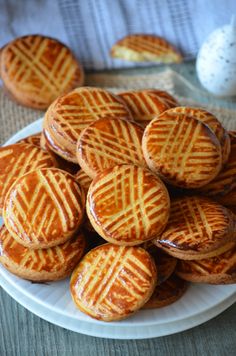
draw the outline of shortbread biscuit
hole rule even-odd
[[[19,143],[3,147],[0,148],[0,212],[2,211],[3,203],[7,192],[16,179],[21,176],[30,171],[34,170],[38,168],[45,168],[50,167],[57,166],[55,159],[48,153],[43,151],[39,148],[31,144],[27,143]]]
[[[75,174],[74,175],[74,176],[80,185],[84,190],[86,194],[87,194],[89,187],[92,182],[92,179],[81,169]]]
[[[180,113],[193,117],[208,125],[210,128],[215,134],[221,146],[222,154],[222,163],[225,164],[228,160],[230,152],[230,139],[229,135],[215,115],[201,108],[189,107],[176,107],[171,109],[167,112],[174,114],[173,113],[177,115]]]
[[[22,143],[20,142],[32,144],[40,148],[41,148],[41,143],[40,145],[41,137],[41,133],[36,133],[38,134],[31,135],[24,138],[17,142],[18,143]]]
[[[139,123],[142,127],[146,127],[149,122],[156,117],[161,113],[169,109],[170,108],[178,106],[178,103],[175,98],[168,93],[164,91],[153,89],[148,89],[146,90],[139,90],[135,91],[135,90],[123,92],[118,94],[126,104],[130,110],[135,121]]]
[[[57,40],[39,35],[30,35],[17,38],[9,43],[2,49],[0,59],[0,69],[1,77],[6,88],[14,98],[18,102],[23,105],[39,109],[46,109],[60,94],[68,92],[74,88],[82,85],[84,80],[84,76],[82,68],[79,63],[75,58],[69,48]]]
[[[44,129],[43,131],[47,142],[51,150],[52,150],[65,159],[77,163],[76,150],[77,141],[83,129],[84,129],[94,121],[103,118],[118,118],[130,120],[132,119],[131,113],[124,103],[119,97],[103,89],[97,88],[86,87],[80,88],[60,97],[50,106],[45,115],[44,120]]]
[[[235,137],[231,135],[230,134],[231,149],[229,157],[227,162],[219,173],[216,178],[206,185],[201,188],[199,191],[205,195],[212,196],[213,198],[218,200],[222,197],[223,201],[225,195],[227,194],[231,195],[231,190],[233,190],[236,186],[236,135]],[[223,206],[225,204],[222,202]]]
[[[156,287],[151,297],[148,301],[143,307],[143,309],[152,309],[164,307],[169,305],[175,302],[181,298],[183,296],[187,289],[187,282],[175,275],[172,275],[171,277],[161,284],[156,286]]]
[[[149,125],[145,128],[142,144],[144,156],[150,169],[159,174],[164,180],[173,185],[185,188],[197,188],[205,185],[215,178],[219,172],[222,166],[222,156],[220,143],[210,128],[202,122],[194,118],[181,113],[177,115],[168,111],[160,115],[157,119],[152,120]]]
[[[153,243],[159,247],[163,247],[165,251],[177,258],[190,260],[193,259],[200,259],[211,255],[218,254],[225,251],[225,247],[227,251],[227,243],[235,241],[236,237],[235,230],[235,218],[232,212],[215,201],[205,197],[192,196],[194,197],[183,197],[171,201],[171,205],[170,216],[165,231],[158,237],[153,240]]]
[[[182,57],[180,53],[176,49],[176,48],[163,38],[154,35],[144,34],[132,34],[123,38],[114,44],[110,52],[112,57],[130,61],[141,62],[146,62],[169,63],[179,63],[182,61]]]
[[[177,267],[176,273],[182,278],[188,281],[198,283],[221,284],[229,284],[236,283],[236,243],[233,248],[232,248],[226,252],[215,257],[194,261],[179,261]]]
[[[2,226],[0,230],[0,261],[4,267],[12,273],[22,278],[34,281],[42,282],[43,281],[52,281],[62,279],[70,275],[75,267],[77,265],[83,254],[85,249],[85,237],[80,231],[71,239],[64,244],[46,249],[32,250],[18,243],[9,233],[5,226]]]
[[[145,167],[146,163],[143,156],[141,144],[142,142],[143,129],[138,125],[136,123],[114,118],[108,118],[104,119],[101,119],[94,122],[89,126],[83,130],[79,138],[77,146],[77,156],[78,162],[81,167],[91,178],[95,178],[97,174],[101,173],[106,169],[111,168],[117,165],[128,164],[132,164]]]
[[[109,242],[120,245],[136,245],[141,244],[159,235],[165,227],[168,221],[170,204],[168,192],[161,180],[149,171],[140,167],[129,165],[122,165],[107,170],[98,175],[91,184],[88,193],[86,206],[87,210],[87,214],[92,225],[99,235]]]
[[[72,297],[76,305],[80,310],[94,318],[105,321],[120,320],[128,317],[142,307],[151,296],[155,287],[157,278],[157,273],[155,265],[149,253],[139,247],[118,246],[111,244],[104,244],[90,251],[81,261],[72,274],[70,286]]]
[[[3,216],[4,222],[7,228],[16,241],[27,247],[34,249],[45,248],[55,246],[64,242],[71,238],[79,228],[82,222],[84,214],[85,196],[84,192],[74,177],[68,173],[58,169],[40,169],[32,171],[17,179],[8,192],[4,201]]]

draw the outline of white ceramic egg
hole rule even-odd
[[[202,85],[211,93],[218,96],[232,96],[236,95],[236,27],[235,18],[233,18],[230,24],[217,29],[212,33],[210,35],[203,44],[198,53],[196,64],[197,75]]]

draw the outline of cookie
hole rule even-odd
[[[73,176],[68,173],[58,169],[38,169],[28,173],[17,179],[8,192],[4,201],[3,216],[4,222],[7,228],[16,241],[25,246],[32,249],[48,248],[63,243],[72,237],[79,228],[82,222],[84,213],[85,197],[84,192]]]
[[[216,116],[209,112],[201,108],[189,107],[176,107],[171,109],[167,112],[178,115],[181,113],[195,118],[208,125],[215,134],[221,146],[222,154],[222,163],[225,164],[228,160],[230,152],[230,137],[226,130],[225,130],[220,122],[216,117]]]
[[[161,113],[173,107],[178,106],[178,103],[175,98],[168,93],[164,91],[153,89],[149,89],[147,90],[136,90],[123,92],[118,94],[121,98],[126,104],[130,110],[135,121],[141,125],[142,127],[146,127],[149,122],[156,117]]]
[[[140,167],[129,165],[122,165],[107,170],[98,175],[91,184],[88,192],[86,206],[87,214],[92,225],[99,235],[109,242],[120,245],[136,245],[141,244],[159,235],[165,227],[168,221],[170,204],[168,192],[161,180],[149,171]]]
[[[131,113],[119,97],[103,89],[95,88],[85,87],[83,88],[78,88],[71,92],[58,98],[49,108],[46,113],[44,119],[44,130],[43,130],[47,143],[51,150],[55,152],[63,158],[72,162],[77,163],[76,150],[77,141],[82,131],[95,120],[103,118],[118,118],[130,120],[132,119]]]
[[[32,250],[18,243],[9,233],[5,226],[2,226],[0,230],[0,261],[3,266],[12,273],[22,278],[34,281],[42,282],[43,281],[53,281],[65,278],[71,274],[76,265],[77,265],[83,254],[85,249],[85,237],[80,231],[70,240],[65,243],[58,246],[46,249]]]
[[[229,157],[227,162],[219,173],[216,178],[206,185],[199,190],[205,195],[211,196],[215,199],[221,201],[222,197],[222,203],[224,206],[223,200],[224,202],[224,196],[228,194],[231,195],[231,191],[236,187],[236,137],[230,135],[231,149]],[[225,200],[227,202],[227,196]]]
[[[153,243],[162,248],[172,256],[185,260],[200,259],[224,252],[224,248],[227,248],[227,243],[235,241],[236,237],[235,230],[235,218],[232,212],[215,201],[205,197],[192,196],[179,198],[171,201],[171,205],[170,216],[165,231],[158,237],[153,240]]]
[[[152,120],[145,130],[142,142],[142,146],[145,159],[150,169],[161,176],[164,180],[173,185],[185,188],[198,188],[205,185],[215,178],[222,167],[222,156],[220,143],[210,128],[202,122],[192,117],[182,114],[175,115],[168,110],[163,113],[156,119]]]
[[[38,134],[31,135],[22,139],[16,143],[28,143],[36,146],[40,148],[41,148],[41,143],[40,145],[41,139],[41,133],[36,133]]]
[[[94,122],[89,126],[83,130],[78,140],[77,149],[77,155],[78,163],[87,175],[93,179],[98,174],[102,172],[106,169],[111,168],[117,165],[128,164],[132,164],[145,167],[146,163],[143,156],[141,144],[142,141],[143,129],[135,123],[115,118],[108,118],[104,119],[101,119]]]
[[[75,174],[74,175],[74,176],[80,185],[84,190],[86,193],[87,194],[89,187],[92,182],[92,179],[81,169]]]
[[[177,266],[176,273],[182,278],[188,281],[196,283],[221,284],[229,284],[236,283],[236,243],[232,248],[226,252],[215,257],[194,261],[179,261]]]
[[[181,298],[183,296],[187,289],[187,283],[182,279],[175,275],[172,275],[171,277],[164,282],[159,285],[157,285],[151,297],[148,301],[142,308],[145,309],[152,309],[164,307],[169,305],[175,302]]]
[[[82,85],[84,80],[84,74],[81,66],[75,58],[69,48],[57,40],[40,35],[30,35],[17,38],[9,43],[2,49],[0,59],[0,70],[3,83],[7,90],[16,101],[23,105],[38,109],[46,109],[58,96],[71,90],[74,88]]]
[[[142,307],[151,296],[155,287],[157,278],[157,273],[155,265],[150,255],[144,249],[137,247],[118,246],[111,244],[104,244],[90,251],[81,261],[74,271],[71,278],[70,288],[72,297],[77,307],[83,312],[97,319],[105,321],[119,320],[126,318]]]
[[[169,63],[179,63],[182,61],[182,57],[180,53],[176,49],[176,48],[163,38],[154,35],[144,34],[133,34],[126,36],[114,44],[112,48],[110,53],[113,58],[119,58],[119,59],[137,62],[146,62]]]
[[[27,143],[23,142],[3,147],[0,147],[0,212],[2,211],[3,205],[4,200],[7,192],[16,179],[21,176],[30,171],[34,170],[38,168],[44,168],[56,166],[57,164],[54,158],[48,153],[43,151],[39,148],[34,145]]]

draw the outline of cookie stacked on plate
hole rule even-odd
[[[44,117],[42,137],[30,137],[12,147],[20,152],[11,154],[11,146],[2,149],[1,159],[6,158],[7,166],[2,160],[2,201],[5,226],[2,230],[2,263],[10,270],[24,278],[34,279],[25,270],[31,270],[41,255],[40,269],[48,261],[57,255],[60,261],[67,247],[78,260],[68,263],[67,276],[75,266],[71,279],[71,292],[73,300],[80,310],[95,318],[106,321],[123,319],[142,308],[158,308],[176,302],[186,291],[188,281],[214,283],[235,283],[235,271],[236,220],[231,206],[230,193],[234,192],[236,184],[235,159],[235,135],[225,130],[214,115],[202,109],[183,107],[169,94],[162,91],[151,89],[114,94],[99,88],[83,87],[59,96],[49,107]],[[48,166],[38,167],[32,153],[32,164],[18,158],[24,147],[35,148],[46,159]],[[87,242],[87,254],[80,260],[84,250],[81,229],[83,229]],[[24,252],[27,257],[23,258],[24,270],[16,265]],[[8,252],[13,243],[12,251],[16,251],[14,257]],[[14,168],[19,159],[21,169]],[[80,240],[79,248],[74,242]]]

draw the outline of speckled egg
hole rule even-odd
[[[212,33],[203,44],[199,51],[197,58],[196,67],[198,77],[202,85],[211,93],[218,96],[232,96],[236,95],[236,25],[233,20],[232,23],[223,27],[219,28]]]

